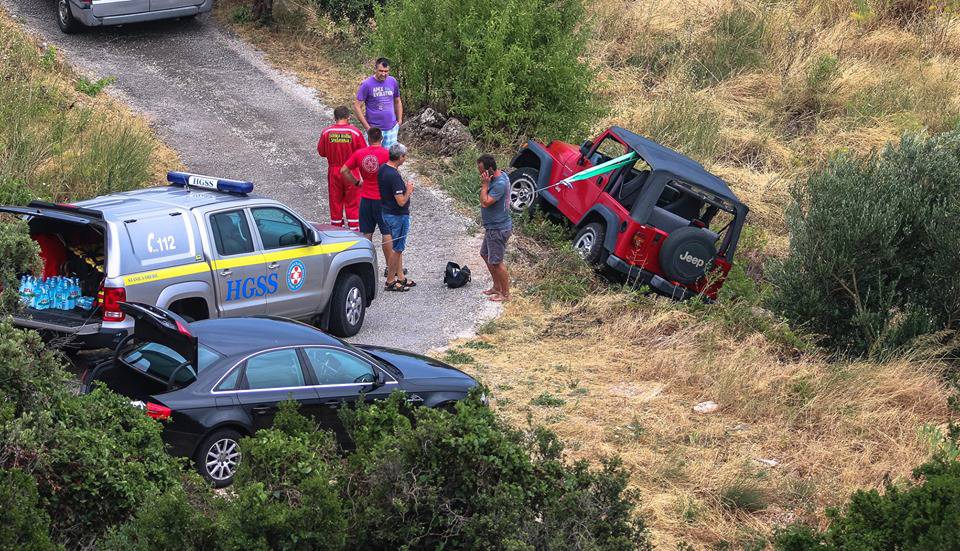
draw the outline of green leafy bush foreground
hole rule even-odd
[[[960,317],[960,254],[960,134],[960,130],[929,138],[908,134],[900,142],[864,159],[845,154],[833,159],[823,171],[814,174],[791,189],[794,202],[788,213],[791,233],[789,255],[772,270],[771,278],[775,286],[773,305],[795,325],[825,336],[825,344],[838,351],[857,354],[881,352],[908,344],[916,337],[944,330],[957,330]]]
[[[285,405],[274,427],[244,441],[245,457],[230,499],[212,498],[203,489],[167,494],[163,506],[143,510],[128,524],[114,530],[100,548],[107,549],[537,549],[648,549],[644,524],[632,515],[636,496],[626,488],[627,475],[616,461],[608,461],[601,470],[592,471],[583,463],[568,465],[561,460],[562,446],[552,434],[539,430],[524,432],[505,426],[476,397],[457,406],[457,413],[417,408],[408,413],[401,395],[394,395],[390,400],[348,413],[347,422],[357,449],[344,457],[337,454],[330,436]],[[184,527],[176,532],[164,529],[172,525]]]
[[[127,399],[101,387],[84,396],[73,393],[59,353],[45,348],[36,333],[15,328],[7,321],[0,322],[0,455],[0,547],[28,549],[80,548],[117,549],[428,549],[438,548],[623,550],[648,547],[644,523],[633,515],[637,497],[627,486],[628,475],[615,459],[592,471],[584,461],[570,465],[562,460],[563,447],[553,434],[541,429],[522,431],[507,426],[475,396],[457,406],[456,412],[407,407],[402,394],[343,414],[356,448],[345,455],[336,448],[331,434],[297,413],[295,403],[285,404],[272,427],[243,440],[244,458],[233,488],[224,496],[215,494],[184,464],[164,451],[160,424],[130,405]]]
[[[376,7],[376,29],[371,39],[372,51],[394,60],[407,98],[415,105],[432,105],[468,121],[471,129],[487,139],[508,139],[520,135],[573,138],[588,127],[595,110],[595,98],[592,93],[594,73],[582,59],[588,30],[585,25],[588,18],[581,0],[398,0]]]

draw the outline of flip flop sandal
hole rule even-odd
[[[405,286],[400,282],[398,281],[388,286],[384,289],[389,292],[405,292],[409,291],[409,287]]]
[[[402,285],[408,288],[412,288],[418,285],[415,281],[405,278],[401,283],[402,283]]]

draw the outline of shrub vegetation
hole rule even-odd
[[[596,111],[592,89],[595,73],[581,58],[588,32],[586,13],[581,0],[397,0],[376,8],[376,28],[371,39],[372,51],[394,60],[406,96],[415,105],[430,105],[468,121],[471,130],[488,139],[501,140],[523,135],[575,138],[589,126]]]
[[[793,203],[788,212],[791,230],[789,255],[774,267],[771,276],[775,286],[773,305],[795,324],[825,336],[825,343],[837,352],[872,353],[906,345],[919,336],[944,330],[955,330],[960,316],[960,286],[955,275],[960,272],[960,229],[956,223],[960,216],[960,132],[952,132],[928,139],[918,135],[906,135],[897,146],[891,146],[866,158],[840,154],[825,168],[792,188]]]

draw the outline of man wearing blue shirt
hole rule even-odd
[[[485,232],[480,254],[487,266],[493,281],[492,288],[482,292],[492,301],[503,302],[510,300],[509,276],[504,260],[507,241],[512,234],[512,220],[509,208],[509,178],[497,168],[493,155],[485,154],[478,157],[477,166],[481,182],[480,192],[481,216]]]

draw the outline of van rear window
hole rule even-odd
[[[139,346],[122,358],[124,362],[135,369],[150,376],[166,382],[175,369],[187,360],[170,348],[159,343],[149,342]],[[219,359],[221,355],[202,345],[198,345],[199,372],[193,366],[187,365],[176,374],[174,383],[181,387],[191,383],[196,379],[197,374]]]

